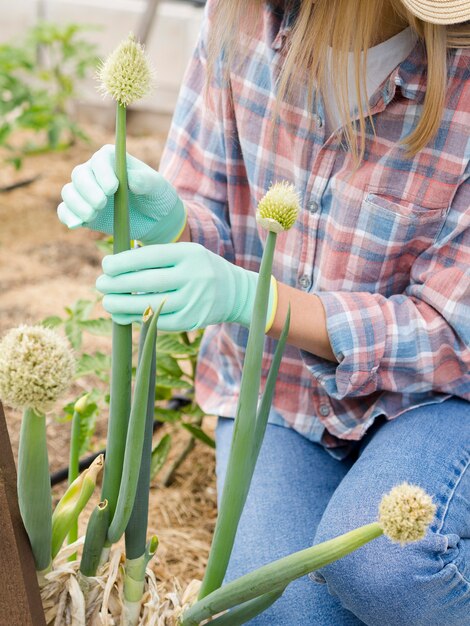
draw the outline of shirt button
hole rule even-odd
[[[323,120],[321,116],[317,115],[316,118],[316,122],[318,127],[321,128],[323,125]]]
[[[329,415],[330,411],[330,407],[326,404],[322,404],[319,408],[320,414],[325,417]]]
[[[306,273],[299,278],[299,282],[300,286],[304,289],[308,289],[311,283],[310,278]]]
[[[319,204],[315,201],[313,200],[309,202],[308,206],[308,210],[310,213],[311,214],[315,214],[319,209]]]

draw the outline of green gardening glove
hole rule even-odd
[[[141,161],[127,154],[127,168],[129,192],[130,239],[137,239],[147,244],[172,242],[178,239],[186,225],[186,210],[175,189],[157,172]],[[93,155],[89,161],[74,168],[72,175],[72,182],[65,185],[62,190],[62,202],[57,209],[60,220],[71,229],[81,226],[109,234],[113,234],[114,195],[118,186],[118,180],[115,173],[115,150],[113,145],[105,145]]]
[[[197,243],[180,243],[144,247],[108,256],[103,259],[104,274],[97,279],[96,288],[104,294],[103,305],[117,323],[126,324],[140,320],[144,311],[150,305],[154,311],[165,301],[158,323],[159,329],[165,331],[187,331],[225,322],[235,322],[247,327],[250,325],[258,274],[235,265]],[[277,306],[277,283],[272,277],[268,310],[266,333],[271,326]]]

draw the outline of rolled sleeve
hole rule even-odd
[[[328,375],[321,379],[328,394],[338,399],[360,395],[368,395],[377,390],[377,372],[384,354],[386,339],[386,325],[382,310],[375,296],[367,293],[330,293],[317,293],[325,309],[327,324],[327,330],[332,348],[338,362],[333,375]]]

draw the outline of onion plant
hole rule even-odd
[[[156,536],[146,543],[154,401],[156,324],[159,312],[155,316],[149,308],[144,315],[141,337],[141,346],[133,400],[131,404],[132,344],[132,326],[113,324],[112,362],[110,416],[102,496],[103,504],[96,509],[93,519],[97,537],[104,540],[101,562],[105,561],[110,546],[126,532],[126,576],[124,590],[126,605],[126,623],[137,623],[147,563],[157,548]],[[116,100],[116,132],[115,165],[119,185],[114,199],[114,254],[130,248],[126,154],[126,107],[148,93],[151,81],[151,70],[142,48],[131,34],[105,61],[99,72],[102,90]],[[88,530],[84,548],[85,566],[81,572],[86,576],[94,575],[99,564],[96,559],[97,541],[92,539]],[[110,523],[105,535],[101,526],[105,523]]]
[[[144,96],[149,90],[151,79],[151,72],[142,48],[132,35],[111,53],[101,67],[99,73],[102,91],[110,95],[116,102],[116,121],[115,166],[119,185],[114,198],[114,254],[130,249],[130,232],[128,206],[128,187],[126,161],[126,114],[127,106]],[[107,446],[102,495],[102,500],[108,500],[110,518],[113,518],[117,504],[124,458],[124,454],[131,401],[132,355],[132,324],[122,325],[114,323],[112,337],[112,357],[111,380],[110,415],[108,427]]]
[[[148,563],[155,553],[158,545],[157,537],[153,536],[147,543],[146,536],[147,530],[152,442],[156,363],[155,350],[158,318],[161,308],[155,314],[149,307],[144,314],[135,387],[125,445],[122,474],[114,517],[111,518],[108,501],[104,499],[94,510],[88,524],[80,567],[80,584],[85,594],[90,586],[89,578],[95,576],[102,561],[102,551],[106,541],[111,544],[119,540],[125,531],[126,537],[126,558],[124,584],[124,601],[123,624],[130,626],[138,623],[145,580],[145,572]]]
[[[20,511],[31,545],[39,580],[43,583],[44,575],[50,570],[52,558],[52,505],[46,434],[46,413],[67,388],[75,370],[74,358],[65,340],[49,329],[39,326],[20,326],[6,334],[0,343],[0,396],[4,402],[23,411],[19,445],[18,466],[18,495]]]
[[[220,587],[224,578],[232,550],[237,528],[246,499],[265,430],[274,391],[275,382],[288,332],[289,314],[275,353],[260,407],[258,407],[261,379],[261,371],[270,291],[272,287],[277,298],[277,286],[271,274],[277,234],[292,227],[297,217],[299,209],[299,198],[292,185],[282,182],[272,186],[260,202],[257,211],[257,221],[268,233],[262,257],[246,351],[231,447],[218,516],[209,558],[199,597],[203,597]]]
[[[144,445],[149,400],[150,376],[154,361],[154,354],[156,339],[156,326],[161,307],[154,315],[149,307],[144,314],[144,323],[148,324],[145,334],[141,356],[137,369],[134,394],[125,444],[122,473],[114,516],[112,518],[108,502],[100,508],[106,510],[106,514],[101,512],[96,514],[97,520],[93,523],[98,525],[99,530],[94,529],[88,524],[84,549],[84,557],[87,563],[88,576],[96,574],[88,564],[93,563],[97,568],[99,564],[91,555],[86,554],[88,549],[97,550],[97,541],[88,536],[95,531],[103,540],[102,549],[106,542],[110,545],[118,541],[126,530],[133,511],[138,487],[141,463]],[[106,533],[102,532],[101,525],[105,520],[110,523]],[[150,458],[146,463],[150,469]],[[147,455],[151,456],[151,448]],[[129,536],[127,542],[132,543]],[[154,540],[151,545],[156,545]]]
[[[185,612],[181,626],[195,626],[219,613],[232,609],[232,611],[214,619],[210,624],[228,626],[242,624],[267,608],[279,597],[290,582],[341,558],[374,539],[384,534],[390,539],[403,545],[423,538],[429,525],[434,517],[436,508],[430,496],[419,487],[405,483],[394,488],[382,498],[379,508],[379,520],[366,525],[335,538],[277,560],[237,579],[214,591],[196,603]]]

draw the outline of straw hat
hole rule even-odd
[[[455,24],[464,22],[470,19],[470,0],[401,0],[407,9],[419,18],[425,21],[436,24]]]

